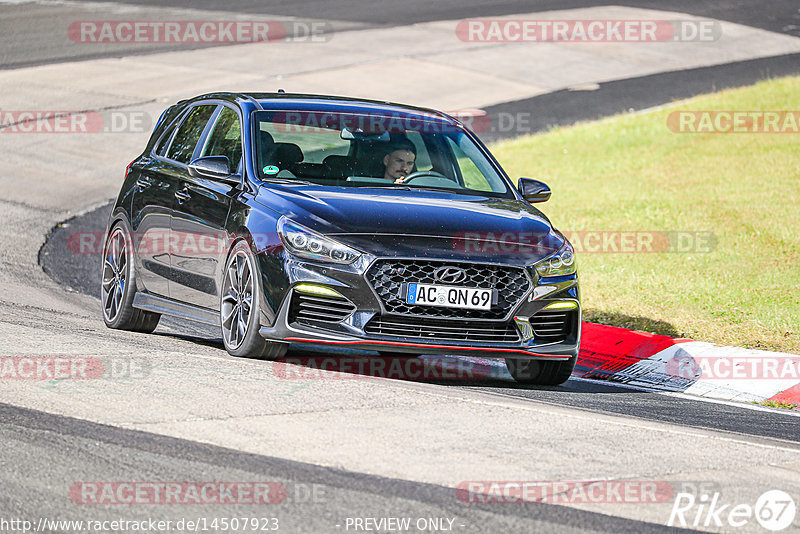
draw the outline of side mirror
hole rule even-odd
[[[544,183],[538,180],[529,178],[521,177],[518,184],[518,188],[524,199],[532,203],[544,202],[550,199],[551,193],[550,188]]]
[[[240,175],[232,175],[230,167],[230,162],[226,156],[208,156],[194,159],[188,166],[188,170],[191,177],[202,178],[215,180],[230,184],[239,184],[241,180]]]

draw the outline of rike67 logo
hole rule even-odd
[[[672,526],[701,528],[718,527],[729,533],[731,528],[740,528],[750,524],[754,520],[764,529],[775,532],[784,530],[792,525],[796,516],[796,504],[790,495],[780,490],[771,490],[762,494],[753,505],[746,503],[733,504],[724,502],[719,491],[712,494],[703,493],[698,496],[691,493],[677,493],[667,525]]]

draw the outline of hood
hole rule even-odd
[[[458,194],[438,191],[325,186],[302,184],[268,184],[260,188],[256,201],[307,227],[364,251],[380,256],[418,256],[434,250],[437,256],[444,254],[450,259],[467,258],[481,261],[480,256],[486,256],[485,261],[509,261],[512,257],[528,263],[552,254],[562,245],[563,239],[542,213],[526,202],[514,199]]]

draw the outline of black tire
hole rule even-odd
[[[272,360],[282,357],[288,351],[288,344],[264,339],[259,333],[260,325],[260,311],[262,290],[260,272],[254,255],[246,242],[238,241],[230,252],[223,271],[223,279],[220,284],[220,320],[225,348],[231,356]],[[229,278],[231,269],[242,276],[237,279]],[[247,318],[241,317],[240,309],[246,310]],[[233,284],[238,282],[242,297],[238,296],[240,292]],[[246,264],[246,271],[242,270]]]
[[[508,358],[505,360],[508,371],[517,382],[522,384],[543,385],[553,386],[561,384],[567,381],[570,377],[576,363],[577,357],[573,356],[569,360],[561,361],[548,361],[524,359],[514,359]]]
[[[136,291],[136,280],[134,264],[131,252],[132,244],[131,235],[126,225],[122,222],[117,222],[111,229],[107,235],[103,250],[101,273],[101,304],[104,322],[108,328],[146,333],[152,333],[158,325],[160,318],[160,314],[134,308],[132,304]]]

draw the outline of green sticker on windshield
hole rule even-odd
[[[276,166],[272,165],[267,165],[269,166],[265,166],[262,170],[264,174],[269,175],[274,175],[278,173],[280,169]]]

